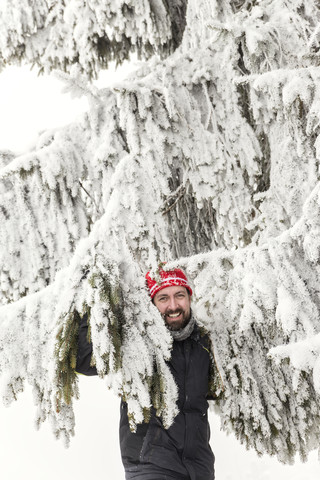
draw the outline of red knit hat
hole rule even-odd
[[[192,294],[192,290],[188,283],[187,277],[181,269],[175,269],[168,271],[163,270],[160,265],[157,274],[158,279],[151,278],[149,271],[146,275],[146,281],[149,292],[152,299],[153,299],[157,292],[167,287],[174,286],[182,286],[186,288],[191,296]]]

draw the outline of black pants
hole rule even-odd
[[[137,466],[137,469],[133,471],[126,471],[125,478],[127,480],[190,480],[190,476],[185,476],[171,470],[161,469],[159,467],[148,465]]]
[[[143,473],[143,472],[140,474],[135,474],[135,476],[130,476],[126,475],[126,480],[190,480],[190,478],[188,477],[178,477],[177,474],[159,474],[162,475],[149,473]]]

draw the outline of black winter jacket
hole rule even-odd
[[[152,409],[150,422],[139,425],[135,434],[130,431],[127,414],[127,404],[122,401],[121,406],[120,429],[120,445],[123,464],[128,476],[137,472],[143,467],[143,473],[151,473],[154,465],[157,472],[162,468],[174,472],[191,480],[214,480],[214,457],[209,444],[210,430],[207,416],[208,404],[207,400],[210,359],[208,348],[208,337],[200,335],[199,329],[196,324],[194,330],[187,340],[173,342],[172,354],[169,364],[170,368],[179,390],[178,404],[179,412],[170,428],[166,430],[163,426],[160,418],[156,416],[154,408]],[[92,347],[87,341],[87,320],[84,316],[80,324],[77,364],[76,371],[88,375],[93,375],[97,374],[96,368],[90,366]]]

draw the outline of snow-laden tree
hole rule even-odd
[[[318,448],[320,439],[320,185],[319,181],[320,135],[320,4],[315,0],[160,0],[52,1],[37,2],[6,0],[0,14],[0,60],[3,65],[21,61],[39,65],[45,71],[58,68],[71,91],[89,98],[88,112],[76,123],[41,135],[35,148],[17,158],[10,152],[2,152],[0,176],[1,252],[0,364],[4,399],[8,404],[22,391],[25,381],[33,385],[38,423],[50,417],[55,433],[68,440],[74,429],[72,398],[78,396],[75,364],[79,316],[88,313],[95,365],[107,384],[128,401],[131,428],[147,417],[152,402],[168,427],[175,418],[177,390],[166,362],[170,356],[171,338],[157,310],[149,300],[143,278],[150,266],[156,272],[159,261],[167,261],[166,269],[176,265],[183,267],[194,284],[195,298],[193,306],[200,324],[210,333],[214,363],[212,386],[217,397],[215,405],[224,429],[234,431],[241,442],[261,453],[276,455],[282,462],[292,462],[297,451],[304,460],[310,450]],[[119,84],[100,90],[89,83],[111,59],[120,63],[135,51],[142,60],[138,69]]]
[[[39,66],[41,70],[49,72],[55,68],[70,72],[74,66],[89,78],[96,77],[100,69],[108,67],[109,62],[115,60],[118,64],[129,58],[130,52],[136,52],[140,57],[149,58],[156,53],[164,57],[173,52],[180,42],[186,22],[186,8],[187,0],[128,0],[103,1],[97,0],[36,0],[3,0],[0,13],[1,33],[1,48],[0,59],[4,64],[25,61]]]

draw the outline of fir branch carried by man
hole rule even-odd
[[[211,354],[209,337],[201,331],[191,310],[191,302],[192,290],[182,269],[167,271],[159,267],[157,278],[149,271],[146,276],[147,286],[151,299],[161,314],[173,338],[172,354],[169,365],[179,391],[177,404],[179,412],[171,426],[166,430],[161,418],[157,413],[156,395],[154,395],[149,420],[137,426],[136,433],[130,430],[127,405],[123,398],[121,402],[120,437],[121,454],[127,480],[162,480],[166,479],[179,480],[214,480],[214,456],[209,444],[210,432],[207,414],[208,406],[208,398],[212,398],[210,375],[213,359]],[[92,347],[87,338],[87,319],[84,315],[80,324],[77,363],[76,371],[88,375],[98,374],[96,368],[91,365]]]

